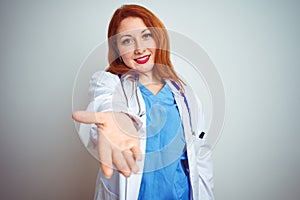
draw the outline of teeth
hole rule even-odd
[[[144,57],[136,59],[140,61],[144,61],[149,57],[147,56]]]

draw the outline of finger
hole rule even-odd
[[[75,111],[77,112],[73,112],[72,117],[75,120],[79,122],[88,124],[99,123],[103,123],[104,121],[104,114],[100,112],[95,113],[97,112],[80,111]]]
[[[142,153],[139,146],[133,146],[130,150],[133,154],[134,157],[137,161],[141,161],[142,159]]]
[[[136,163],[133,153],[129,150],[126,150],[121,153],[123,153],[123,157],[124,157],[127,163],[127,164],[133,173],[136,173],[140,170],[139,169]]]
[[[127,163],[122,153],[119,149],[117,149],[117,148],[113,150],[113,163],[115,166],[119,171],[121,173],[126,177],[129,177],[131,175],[131,171],[130,168]]]
[[[97,122],[96,118],[96,114],[95,112],[81,111],[75,111],[77,112],[73,112],[72,117],[75,120],[79,122],[84,123],[90,124],[95,123]]]
[[[103,174],[106,178],[110,178],[111,177],[113,173],[112,158],[112,151],[111,146],[107,140],[103,135],[102,133],[98,133],[98,151],[100,163]]]

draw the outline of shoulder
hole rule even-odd
[[[175,82],[168,80],[166,80],[166,82],[175,94],[182,96],[186,99],[187,102],[189,107],[194,110],[195,109],[197,110],[202,109],[202,105],[198,97],[190,85],[186,84],[183,85],[183,95],[181,94],[179,86]]]
[[[119,77],[116,75],[109,72],[103,71],[96,71],[92,76],[90,80],[89,92],[89,96],[93,97],[99,93],[113,91],[116,86],[119,82]]]
[[[96,71],[92,76],[90,80],[90,87],[105,86],[115,86],[119,81],[119,77],[116,75],[109,72],[103,71]]]
[[[184,87],[184,93],[188,102],[190,107],[191,107],[192,112],[196,112],[194,111],[200,112],[202,113],[203,111],[202,104],[199,98],[192,88],[191,86],[187,85],[185,86]]]
[[[94,73],[91,78],[91,81],[98,82],[116,81],[120,80],[119,79],[118,76],[109,72],[103,71],[98,71]]]

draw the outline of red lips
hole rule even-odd
[[[138,64],[143,64],[147,63],[150,58],[150,55],[147,55],[134,59]]]

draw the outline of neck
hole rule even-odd
[[[153,74],[153,71],[148,72],[139,74],[139,82],[144,85],[153,84],[160,84],[162,83],[161,79],[157,77],[157,76]]]
[[[151,70],[151,73],[147,73],[139,74],[139,82],[143,85],[150,91],[155,95],[159,93],[159,91],[163,88],[164,84],[161,78],[158,77],[153,74]]]

